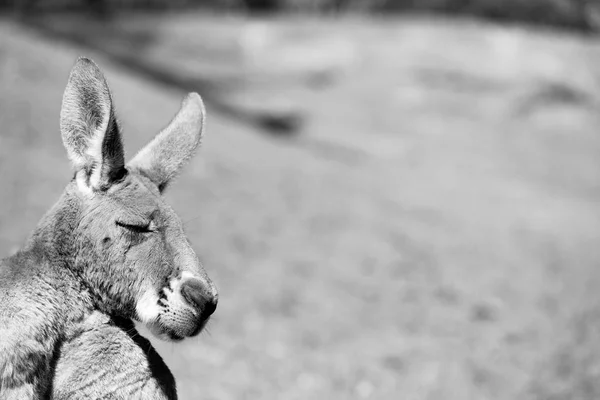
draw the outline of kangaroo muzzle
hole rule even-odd
[[[200,333],[216,309],[218,301],[218,294],[214,285],[205,275],[196,275],[187,271],[170,281],[168,287],[163,288],[161,298],[158,303],[157,317],[147,321],[152,332],[160,338],[177,341],[189,337],[195,336]]]

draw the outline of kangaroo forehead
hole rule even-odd
[[[114,211],[118,213],[127,212],[138,216],[147,220],[159,218],[163,215],[170,214],[170,209],[160,195],[157,188],[146,178],[136,173],[129,173],[123,181],[111,188],[108,195],[114,203],[115,207]]]

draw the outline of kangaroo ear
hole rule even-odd
[[[186,161],[192,157],[202,138],[205,124],[205,108],[201,97],[196,93],[189,93],[184,100],[180,110],[168,126],[164,129],[148,144],[138,153],[128,165],[131,169],[136,169],[155,183],[162,192],[168,184],[177,174]]]
[[[124,152],[118,125],[114,114],[110,90],[101,71],[93,61],[80,57],[71,71],[66,89],[64,93],[60,121],[60,126],[63,142],[69,157],[76,171],[78,180],[83,177],[82,181],[90,188],[97,190],[104,190],[124,174]]]

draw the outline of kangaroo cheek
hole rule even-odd
[[[141,322],[145,324],[153,324],[158,318],[160,314],[161,308],[159,305],[159,298],[157,294],[152,290],[144,290],[141,294],[136,304],[136,319]]]

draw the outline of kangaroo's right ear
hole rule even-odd
[[[201,141],[203,134],[206,114],[204,104],[200,96],[196,93],[189,93],[182,102],[181,108],[169,125],[165,128],[129,162],[128,167],[138,170],[156,184],[161,192],[176,175],[187,161],[191,158]]]
[[[94,62],[86,58],[80,58],[72,69],[63,98],[60,122],[60,126],[63,142],[69,157],[76,171],[78,182],[84,184],[89,188],[95,190],[104,190],[124,173],[124,153],[119,128],[114,113],[110,90],[102,73]]]

